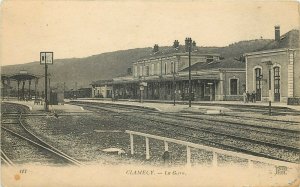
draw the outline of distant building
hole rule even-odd
[[[74,90],[72,89],[64,92],[64,97],[70,99],[85,98],[91,98],[92,96],[92,88],[80,88],[76,90]]]
[[[12,87],[10,85],[9,76],[7,75],[1,74],[1,95],[0,95],[3,100],[4,97],[8,97],[9,95],[10,90],[11,92]]]
[[[91,83],[92,88],[91,89],[91,97],[96,98],[111,98],[112,96],[112,80],[99,80]]]
[[[244,54],[246,62],[246,73],[247,91],[256,93],[256,100],[259,101],[286,102],[289,100],[289,104],[300,104],[300,80],[299,37],[299,30],[292,30],[280,37],[280,27],[275,25],[275,40],[270,43],[261,50],[256,52],[248,53]]]

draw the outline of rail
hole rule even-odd
[[[134,153],[134,142],[133,135],[135,135],[145,137],[146,149],[146,160],[150,159],[150,153],[149,138],[164,141],[164,147],[165,151],[168,151],[168,143],[173,143],[181,145],[186,146],[187,160],[186,159],[187,165],[187,166],[191,166],[191,148],[193,148],[205,150],[213,153],[212,163],[213,167],[217,167],[218,165],[218,155],[224,155],[241,158],[247,160],[248,160],[248,167],[251,168],[253,167],[253,162],[259,162],[272,165],[278,166],[280,167],[295,168],[299,165],[298,164],[277,160],[261,157],[230,151],[212,147],[207,146],[179,140],[174,139],[145,133],[127,130],[124,132],[130,134],[130,145],[131,155],[135,154]]]
[[[15,166],[13,162],[9,159],[5,153],[1,150],[1,158],[3,161],[4,162],[9,166]]]

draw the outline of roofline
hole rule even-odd
[[[165,55],[162,55],[155,57],[142,58],[134,62],[131,63],[136,63],[146,61],[159,59],[163,59],[172,57],[181,56],[188,56],[188,52],[184,53],[174,53],[167,55],[169,54]],[[203,53],[201,54],[191,54],[191,56],[216,56],[220,57],[221,55],[217,53]]]
[[[216,72],[225,71],[229,72],[234,71],[239,71],[244,72],[246,71],[245,68],[213,68],[209,69],[195,70],[190,70],[193,72]],[[185,71],[182,70],[182,71],[179,72],[188,72],[188,70]]]
[[[251,56],[265,54],[274,53],[287,51],[291,50],[293,51],[298,49],[300,48],[292,48],[294,49],[288,48],[279,48],[281,49],[277,49],[265,50],[256,52],[246,53],[242,56],[248,57],[246,56]]]

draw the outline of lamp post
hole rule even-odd
[[[269,80],[268,81],[269,85],[268,83],[269,89],[269,116],[273,115],[271,113],[271,100],[272,96],[271,83],[271,73],[272,65],[273,65],[272,61],[267,61],[266,64],[267,64],[269,71],[268,69],[269,73]]]
[[[47,86],[48,88],[47,83],[47,70],[48,66],[45,62],[45,111],[47,112],[49,110],[48,103],[48,97]]]
[[[186,38],[186,44],[188,45],[188,49],[189,63],[189,107],[191,107],[192,93],[191,95],[192,90],[191,79],[191,51],[192,39],[190,38]]]
[[[176,75],[175,68],[175,62],[173,62],[173,104],[175,107],[176,101],[176,86],[175,73]]]

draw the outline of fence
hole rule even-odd
[[[159,136],[144,133],[126,130],[125,132],[129,134],[130,136],[130,145],[131,155],[135,154],[134,153],[134,142],[133,135],[135,135],[145,137],[146,149],[146,159],[150,159],[150,155],[149,138],[164,141],[164,147],[165,151],[168,151],[168,143],[173,143],[186,146],[187,160],[187,165],[191,167],[191,148],[201,149],[204,150],[209,151],[213,153],[212,163],[213,167],[217,167],[218,165],[218,154],[241,158],[244,159],[248,160],[248,164],[249,168],[253,168],[253,161],[283,167],[291,168],[295,168],[299,165],[298,164],[287,162],[261,157],[230,151],[212,147],[202,145],[175,139]]]

